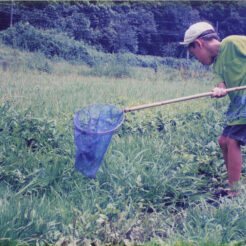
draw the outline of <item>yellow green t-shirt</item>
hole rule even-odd
[[[217,84],[221,82],[225,82],[227,88],[235,87],[240,86],[246,85],[246,36],[233,35],[223,39],[220,45],[219,52],[214,63],[213,67],[215,74],[215,81]],[[228,93],[231,102],[230,103],[227,113],[227,124],[229,125],[246,124],[246,90],[241,90]]]

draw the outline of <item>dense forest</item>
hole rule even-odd
[[[0,2],[0,30],[1,32],[13,25],[14,27],[18,26],[18,36],[28,27],[33,33],[35,29],[53,35],[61,34],[73,40],[82,42],[86,45],[92,46],[98,50],[109,53],[130,52],[135,54],[160,56],[179,57],[185,57],[184,48],[177,43],[183,39],[184,32],[189,25],[197,21],[204,20],[211,22],[217,29],[221,38],[233,34],[246,34],[246,1],[135,1],[47,1],[14,1]],[[8,44],[11,43],[11,38],[4,38],[4,42]]]

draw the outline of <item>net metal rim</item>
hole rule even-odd
[[[96,104],[91,104],[81,108],[76,112],[74,120],[74,124],[76,128],[82,132],[89,134],[105,134],[115,131],[122,125],[125,118],[125,111],[118,108],[115,105],[103,103],[94,103]],[[114,128],[107,131],[96,132],[90,131],[85,130],[80,127],[76,122],[76,118],[78,114],[80,111],[93,106],[95,105],[107,105],[112,106],[122,111],[122,117],[123,115],[121,122]]]

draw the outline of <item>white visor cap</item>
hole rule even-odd
[[[184,40],[185,41],[179,43],[183,45],[188,45],[194,41],[196,39],[204,32],[210,30],[211,30],[215,31],[213,26],[210,24],[206,22],[199,22],[190,26],[185,33]]]

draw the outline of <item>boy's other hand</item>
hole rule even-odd
[[[215,98],[220,98],[226,96],[227,94],[226,89],[224,88],[214,87],[216,88],[212,89],[211,93],[212,91],[212,93],[211,97],[213,98],[217,97]]]

